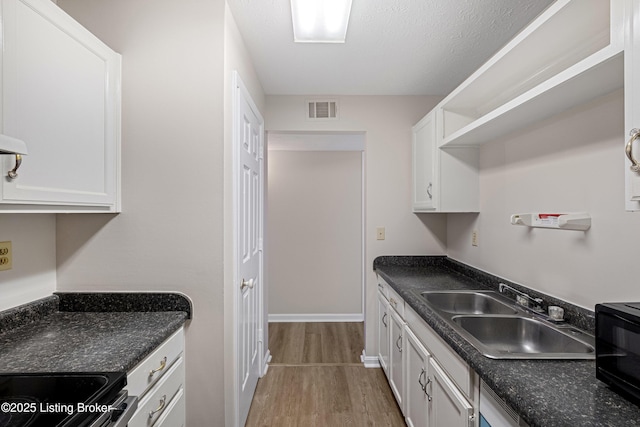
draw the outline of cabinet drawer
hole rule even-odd
[[[155,383],[162,377],[183,352],[184,348],[184,333],[183,328],[181,328],[170,337],[152,353],[135,367],[130,372],[127,376],[127,389],[130,395],[137,396],[140,400],[151,387]]]
[[[136,412],[129,422],[128,427],[151,427],[160,418],[171,405],[173,398],[183,389],[184,379],[184,366],[183,359],[179,358],[169,370],[140,402]]]
[[[448,344],[429,327],[426,323],[411,307],[407,307],[405,320],[412,331],[436,360],[440,366],[469,400],[473,402],[477,394],[476,390],[478,382],[477,375],[461,357],[450,348]]]
[[[405,304],[403,299],[389,286],[388,291],[389,305],[396,310],[402,319],[405,319]]]
[[[182,387],[172,400],[154,426],[155,427],[182,427],[185,425],[186,411],[184,390]]]

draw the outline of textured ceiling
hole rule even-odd
[[[445,95],[459,84],[550,4],[553,0],[353,0],[346,44],[298,44],[293,42],[289,0],[227,0],[247,46],[266,94],[371,95]]]

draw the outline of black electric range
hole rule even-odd
[[[126,400],[126,373],[26,373],[24,374],[0,374],[0,427],[74,427],[118,425],[124,425],[120,419],[128,406],[137,405],[135,398]]]

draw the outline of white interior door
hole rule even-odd
[[[237,325],[238,409],[238,426],[245,424],[260,373],[260,366],[262,319],[260,315],[262,298],[262,248],[263,178],[262,164],[263,156],[263,120],[240,79],[236,77],[236,134],[234,140],[236,152],[236,195],[237,207],[236,230],[237,234],[236,247],[236,256],[238,261],[236,302],[237,312]]]

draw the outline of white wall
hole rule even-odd
[[[306,106],[304,96],[267,96],[265,124],[268,131],[366,131],[365,168],[365,227],[366,287],[365,320],[369,325],[375,325],[376,301],[376,284],[372,266],[373,260],[379,255],[410,254],[425,254],[440,255],[445,253],[446,237],[446,217],[442,215],[415,215],[411,211],[411,127],[436,105],[441,98],[429,96],[340,96],[340,119],[336,121],[310,121],[305,118]],[[369,356],[375,353],[375,327],[365,330],[365,350]],[[379,225],[386,227],[386,240],[376,241],[376,229]]]
[[[59,290],[178,291],[190,296],[194,304],[194,317],[186,331],[187,425],[224,425],[224,278],[223,274],[224,92],[224,35],[225,1],[219,0],[205,1],[131,0],[59,0],[58,4],[123,57],[122,118],[122,183],[123,214],[115,215],[59,215],[57,219],[58,285]]]
[[[362,315],[362,153],[358,151],[276,151],[270,150],[268,175],[269,213],[267,228],[271,238],[267,241],[270,318],[287,319],[294,321],[304,321],[310,315],[332,315],[336,318],[351,319]],[[316,316],[321,320],[328,316]]]
[[[596,302],[640,299],[640,289],[636,273],[638,242],[640,238],[640,214],[624,212],[624,129],[623,92],[619,91],[529,128],[516,135],[492,142],[481,149],[480,191],[481,195],[481,213],[477,215],[450,215],[448,221],[448,253],[452,257],[513,281],[593,310]],[[510,225],[509,218],[512,213],[586,211],[592,215],[592,228],[585,232],[560,230],[532,229]],[[471,247],[471,232],[475,227],[479,232],[479,247]]]
[[[13,262],[12,269],[0,272],[0,311],[38,299],[49,296],[55,291],[56,283],[55,221],[55,214],[8,214],[0,214],[0,241],[12,241]]]

